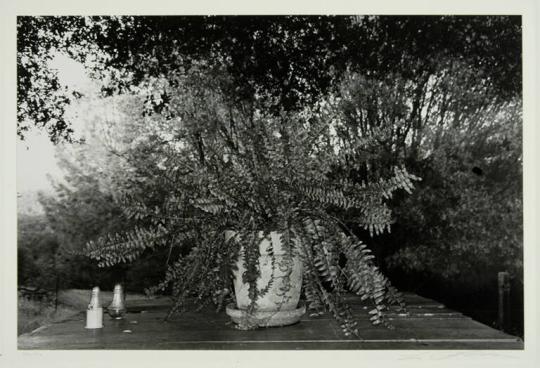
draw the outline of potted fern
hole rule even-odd
[[[410,190],[415,177],[402,168],[392,168],[388,177],[352,179],[352,174],[364,162],[352,160],[353,154],[360,152],[368,136],[352,145],[339,134],[345,122],[341,117],[339,99],[330,96],[301,111],[268,111],[269,98],[255,94],[248,99],[231,98],[229,79],[223,74],[193,73],[161,82],[160,87],[170,89],[167,111],[145,119],[134,135],[137,140],[120,153],[129,160],[136,175],[121,174],[116,180],[123,183],[116,192],[128,216],[140,224],[124,234],[111,234],[88,244],[86,253],[103,267],[132,261],[144,252],[160,246],[170,247],[170,257],[163,282],[148,290],[151,294],[169,288],[175,301],[169,315],[192,307],[201,308],[215,302],[219,310],[227,305],[227,312],[242,329],[295,322],[307,308],[312,313],[332,312],[346,335],[357,334],[356,323],[344,297],[350,291],[372,301],[371,319],[374,324],[384,323],[384,310],[389,303],[402,304],[400,296],[378,269],[368,248],[348,227],[352,221],[375,235],[389,228],[392,215],[384,201],[399,189]]]

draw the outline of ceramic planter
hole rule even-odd
[[[305,312],[305,306],[298,307],[302,282],[302,261],[297,251],[293,249],[293,257],[289,258],[280,238],[280,233],[272,232],[264,239],[261,231],[259,235],[260,240],[259,245],[260,254],[259,263],[260,276],[256,283],[258,291],[267,290],[265,294],[257,298],[252,313],[248,316],[247,311],[251,304],[249,296],[249,285],[242,280],[242,275],[245,271],[243,259],[243,254],[241,250],[237,264],[237,269],[234,273],[234,286],[237,305],[229,305],[226,312],[236,323],[240,323],[247,318],[251,320],[250,323],[260,326],[281,326],[296,323]],[[224,234],[227,240],[236,235],[235,231],[228,231]],[[273,249],[273,256],[268,252]]]

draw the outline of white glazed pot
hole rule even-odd
[[[279,232],[270,232],[265,239],[263,233],[259,231],[259,237],[261,240],[259,244],[260,254],[259,262],[260,276],[257,282],[257,288],[259,291],[264,289],[268,286],[270,279],[274,280],[267,293],[257,298],[255,305],[255,310],[263,312],[278,311],[290,311],[296,309],[299,301],[302,283],[302,262],[298,253],[299,246],[294,247],[294,255],[291,262],[287,264]],[[237,269],[234,273],[234,286],[238,310],[245,310],[250,306],[251,302],[249,298],[249,284],[242,282],[242,275],[245,271],[243,263],[243,253],[241,249],[237,265]],[[268,252],[270,244],[272,246],[275,260],[275,266],[272,270],[272,257]],[[225,231],[225,239],[228,240],[237,234],[233,231]],[[280,262],[284,266],[291,266],[289,267],[279,267]],[[281,289],[285,288],[288,290],[284,293]]]

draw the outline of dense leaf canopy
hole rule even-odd
[[[355,17],[333,16],[157,16],[150,17],[18,17],[18,75],[19,135],[23,137],[25,131],[34,125],[46,128],[53,141],[72,137],[70,124],[64,117],[65,106],[78,95],[75,91],[66,91],[46,62],[57,52],[63,52],[86,64],[92,72],[103,78],[103,93],[127,92],[151,78],[182,72],[196,61],[204,60],[211,66],[225,66],[235,81],[234,95],[238,98],[245,98],[257,93],[274,99],[273,111],[296,109],[313,101],[335,85],[341,74],[348,68],[373,76],[383,76],[389,73],[399,73],[410,79],[419,78],[431,73],[441,58],[458,58],[485,72],[485,78],[501,96],[515,95],[521,90],[521,17],[491,16],[369,16]],[[162,90],[160,98],[153,98],[153,110],[159,112],[168,101],[170,91]]]

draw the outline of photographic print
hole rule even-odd
[[[309,15],[17,16],[17,228],[18,350],[524,350],[522,15]]]

